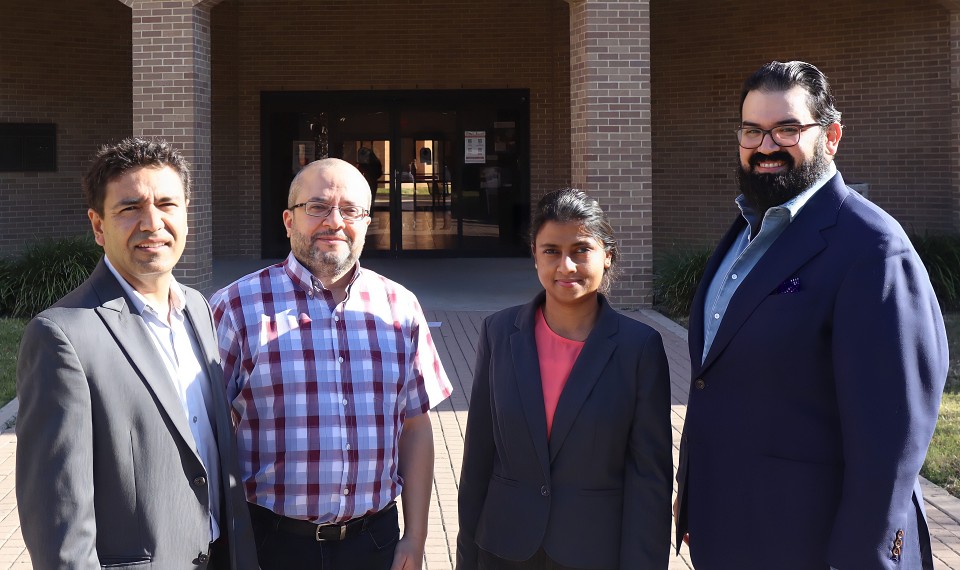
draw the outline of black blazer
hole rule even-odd
[[[478,547],[508,560],[527,560],[542,546],[550,557],[563,565],[596,569],[667,569],[669,556],[672,449],[668,363],[659,334],[648,326],[615,312],[601,295],[599,318],[571,372],[557,406],[551,436],[548,440],[534,329],[536,310],[544,303],[544,292],[529,304],[506,309],[485,319],[481,332],[465,440],[465,449],[459,492],[458,570],[476,569]]]

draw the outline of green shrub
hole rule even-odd
[[[659,259],[655,265],[654,280],[654,302],[659,308],[672,317],[687,317],[698,285],[705,269],[706,264],[711,252],[707,250],[686,250],[668,253]]]
[[[94,269],[103,253],[91,236],[84,236],[41,241],[31,245],[18,256],[0,263],[0,314],[23,318],[29,318],[50,306],[85,280]]]
[[[943,311],[960,310],[960,235],[912,235],[911,240],[925,266],[930,277],[933,288],[939,300]]]

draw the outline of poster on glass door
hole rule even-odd
[[[486,131],[465,131],[465,164],[484,164],[486,160]]]

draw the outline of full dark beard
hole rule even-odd
[[[750,159],[751,170],[746,172],[739,163],[736,171],[739,188],[747,201],[761,216],[770,208],[781,205],[795,197],[811,186],[825,174],[829,167],[829,162],[826,157],[824,140],[820,140],[812,159],[795,166],[793,158],[789,153],[782,151],[769,154],[755,153]],[[767,160],[783,160],[789,168],[783,173],[757,173],[752,170],[760,162]]]

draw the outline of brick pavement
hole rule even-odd
[[[441,358],[455,388],[454,395],[438,407],[432,416],[436,442],[436,472],[425,560],[426,570],[454,570],[457,524],[457,483],[459,479],[469,395],[480,323],[489,312],[471,311],[427,311],[428,320],[439,323],[433,330]],[[15,435],[8,429],[0,433],[0,569],[31,567],[20,533],[14,493]],[[674,464],[677,461],[679,441],[686,409],[689,368],[687,360],[686,330],[653,311],[641,311],[630,315],[659,330],[663,337],[671,369],[674,440]],[[934,542],[933,548],[938,569],[960,570],[960,501],[934,485],[923,481],[928,517]],[[685,545],[679,557],[671,557],[670,570],[692,569]],[[0,426],[6,422],[0,412]]]

